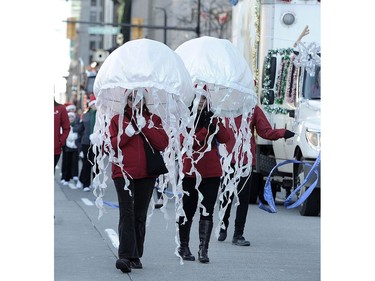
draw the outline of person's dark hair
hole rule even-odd
[[[149,116],[151,116],[151,112],[150,112],[148,107],[147,106],[145,102],[143,106],[143,111]],[[128,108],[130,108],[128,105],[127,103],[124,109],[125,112]]]

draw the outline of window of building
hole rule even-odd
[[[96,18],[97,14],[95,11],[91,11],[90,14],[90,21],[92,22],[96,22],[97,20],[97,16]]]
[[[90,41],[90,50],[95,50],[96,48],[96,42],[94,41]]]

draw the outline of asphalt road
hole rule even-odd
[[[232,246],[231,241],[233,231],[234,207],[231,216],[227,239],[220,243],[215,236],[217,221],[215,222],[208,253],[211,261],[207,264],[185,261],[182,265],[179,259],[174,253],[177,246],[176,240],[174,201],[170,199],[165,209],[153,209],[150,203],[144,254],[142,258],[143,269],[133,269],[131,273],[125,274],[115,268],[118,242],[117,229],[118,216],[117,199],[112,180],[108,180],[108,187],[103,199],[107,210],[102,217],[98,219],[99,210],[94,203],[96,196],[91,192],[84,192],[80,189],[72,189],[73,185],[63,187],[60,183],[60,172],[56,169],[54,186],[55,194],[55,205],[54,272],[56,281],[134,280],[132,281],[212,280],[219,281],[223,280],[280,281],[319,281],[321,272],[320,255],[320,217],[301,217],[297,209],[286,209],[281,205],[277,205],[277,214],[271,214],[259,209],[257,205],[249,205],[247,221],[244,237],[251,242],[251,247]],[[192,226],[190,247],[193,254],[197,257],[198,245],[198,216]],[[216,208],[214,218],[218,218]]]

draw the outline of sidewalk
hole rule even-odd
[[[55,178],[55,281],[94,281],[98,280],[169,281],[182,280],[180,281],[202,280],[206,281],[237,280],[267,281],[271,280],[284,281],[320,281],[320,218],[308,218],[299,216],[296,211],[284,210],[279,206],[279,214],[269,214],[259,209],[257,205],[249,205],[249,212],[244,236],[252,243],[250,247],[235,246],[231,244],[234,216],[233,207],[227,239],[223,242],[218,242],[215,236],[216,221],[215,221],[209,249],[209,264],[186,261],[181,265],[179,259],[174,253],[176,247],[175,238],[175,229],[174,204],[173,200],[169,200],[164,213],[159,209],[155,209],[149,217],[149,224],[146,230],[145,250],[142,259],[143,269],[133,269],[131,273],[125,274],[115,268],[115,262],[117,258],[117,250],[104,230],[110,228],[117,232],[118,209],[114,207],[107,207],[107,211],[99,221],[97,206],[86,207],[78,201],[70,201],[66,195],[67,192],[91,195],[80,190],[71,190],[65,191]],[[198,216],[192,224],[190,247],[193,254],[197,260],[198,243]],[[108,194],[106,199],[111,201],[114,197]],[[308,243],[303,242],[310,239]]]

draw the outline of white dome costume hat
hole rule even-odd
[[[99,166],[99,174],[104,173],[103,181],[98,180],[100,175],[96,175],[93,181],[96,204],[99,209],[99,218],[102,214],[104,209],[103,202],[103,197],[106,186],[105,182],[108,178],[103,160],[107,157],[110,162],[115,161],[121,164],[122,155],[121,150],[117,148],[118,156],[115,160],[113,150],[107,155],[103,153],[102,147],[110,143],[108,129],[112,116],[120,114],[120,125],[128,96],[131,92],[135,97],[133,105],[145,97],[147,106],[152,114],[157,114],[162,120],[163,126],[169,138],[169,144],[163,154],[164,160],[169,171],[166,175],[166,182],[160,179],[159,186],[163,192],[168,181],[172,186],[174,196],[178,199],[178,194],[176,188],[176,160],[181,163],[181,153],[179,141],[180,130],[179,124],[183,124],[185,128],[189,113],[187,102],[193,99],[194,92],[190,76],[181,59],[176,53],[163,43],[148,39],[137,39],[125,43],[110,54],[106,59],[99,70],[94,83],[94,93],[96,97],[96,102],[97,111],[94,131],[95,137],[95,145],[100,149],[96,159]],[[129,175],[124,174],[127,189]],[[119,128],[119,134],[124,133],[125,128]]]
[[[206,36],[192,39],[180,45],[175,51],[182,59],[191,77],[192,82],[196,85],[196,94],[193,107],[193,112],[195,112],[201,95],[205,95],[207,99],[207,103],[212,107],[210,109],[214,114],[211,119],[215,117],[226,117],[230,119],[230,128],[232,128],[236,141],[232,152],[228,153],[224,145],[219,145],[219,151],[222,158],[222,164],[224,175],[223,183],[225,186],[225,190],[235,194],[235,200],[238,200],[236,184],[241,176],[245,177],[250,175],[251,171],[251,162],[252,158],[250,148],[250,142],[251,134],[247,120],[257,102],[257,97],[254,88],[254,80],[252,72],[248,64],[243,56],[235,46],[228,40]],[[240,128],[235,129],[234,125],[235,123],[234,118],[240,115],[243,116]],[[233,172],[231,165],[232,156],[236,160],[234,176],[230,179],[229,174]],[[227,206],[222,206],[219,212],[220,223],[221,224]],[[243,164],[244,153],[248,158],[248,164]],[[190,150],[189,144],[192,139],[186,138],[186,145]],[[220,230],[220,224],[219,224],[215,232],[217,238]],[[219,197],[220,201],[223,201],[223,192]],[[202,154],[211,149],[210,145]],[[211,143],[212,138],[209,138],[208,143]],[[193,121],[196,115],[191,116]],[[207,92],[202,88],[207,87]],[[199,183],[197,178],[197,187]]]

